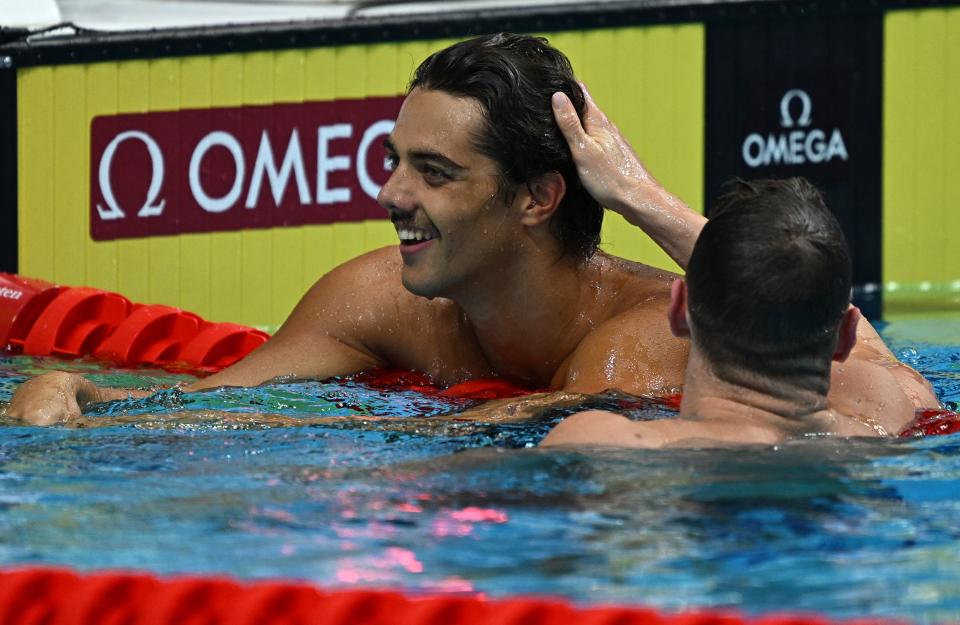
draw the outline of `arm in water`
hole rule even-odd
[[[159,429],[182,426],[186,424],[226,426],[237,429],[258,429],[278,427],[301,427],[315,425],[345,428],[374,428],[378,430],[431,435],[459,435],[472,432],[478,428],[515,423],[527,423],[547,414],[549,410],[575,407],[590,399],[589,395],[571,393],[549,392],[532,394],[524,397],[485,401],[481,405],[459,412],[429,416],[408,416],[400,417],[361,415],[289,415],[270,413],[255,413],[205,409],[129,415],[125,414],[92,417],[81,415],[68,421],[65,426],[79,428],[93,428],[132,425],[148,429]]]
[[[371,297],[357,298],[358,270],[349,263],[332,271],[319,280],[306,294],[277,333],[265,344],[231,367],[184,387],[187,392],[223,386],[254,386],[280,376],[323,378],[354,373],[380,365],[381,360],[365,347],[363,339],[367,329],[360,320],[373,318],[363,310],[357,310],[358,315],[343,313],[350,310],[349,301],[357,309]],[[34,425],[49,425],[66,422],[79,417],[88,404],[138,397],[150,396],[152,390],[99,388],[78,373],[54,372],[39,376],[24,383],[15,392],[5,412],[5,416]],[[372,302],[375,307],[383,302]]]
[[[119,389],[99,388],[81,375],[64,372],[51,372],[24,382],[16,391],[3,415],[34,425],[52,425],[79,416],[89,404],[135,397],[143,397],[149,395],[150,391]]]
[[[618,129],[598,107],[584,86],[587,107],[582,125],[568,98],[562,92],[552,96],[555,118],[569,145],[581,180],[587,189],[601,204],[625,217],[627,221],[643,230],[682,268],[686,268],[696,240],[707,220],[667,191],[655,180]],[[873,367],[880,367],[893,376],[918,409],[937,407],[939,403],[929,383],[910,367],[899,362],[867,320],[861,317],[858,327],[858,342],[846,364],[834,366],[831,395],[836,396],[846,385],[847,379],[859,379]]]

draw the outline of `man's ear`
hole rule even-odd
[[[846,360],[857,341],[857,326],[862,315],[859,309],[855,306],[850,306],[844,314],[839,327],[839,333],[837,346],[833,356],[833,361],[842,362]]]
[[[672,284],[671,289],[671,298],[668,310],[668,319],[671,331],[673,335],[679,338],[690,338],[690,330],[687,318],[687,288],[683,279],[677,277]]]
[[[558,172],[548,172],[526,185],[526,193],[519,194],[518,198],[522,203],[521,208],[523,212],[522,223],[528,226],[533,226],[545,223],[551,218],[565,194],[566,190],[566,184],[562,175]]]

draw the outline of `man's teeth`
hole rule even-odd
[[[432,234],[421,230],[407,229],[398,229],[399,240],[403,241],[423,241],[435,238]]]

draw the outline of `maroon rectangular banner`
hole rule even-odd
[[[389,175],[383,142],[392,129],[403,97],[348,100],[185,110],[95,117],[91,129],[90,193],[91,237],[97,241],[187,233],[224,231],[387,218],[387,212],[376,203],[376,194]]]

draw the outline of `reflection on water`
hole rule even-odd
[[[0,563],[58,563],[82,568],[131,567],[165,573],[186,572],[311,579],[325,586],[385,586],[453,593],[565,595],[579,602],[643,603],[669,609],[697,606],[730,606],[751,612],[813,610],[836,616],[886,615],[922,622],[957,621],[960,607],[960,435],[905,441],[801,440],[774,448],[743,451],[546,451],[530,448],[561,414],[548,414],[534,424],[443,423],[441,415],[469,408],[470,403],[414,394],[391,394],[348,381],[291,384],[190,396],[167,392],[148,400],[101,406],[93,417],[106,427],[77,429],[7,426],[0,430]],[[957,348],[914,345],[916,364],[933,378],[942,399],[957,402]],[[162,372],[113,372],[74,362],[108,384],[154,386],[182,379]],[[8,398],[14,382],[52,363],[12,357],[1,364],[0,399]],[[255,417],[269,413],[286,427],[256,427]],[[663,408],[638,408],[636,418],[663,418]]]

